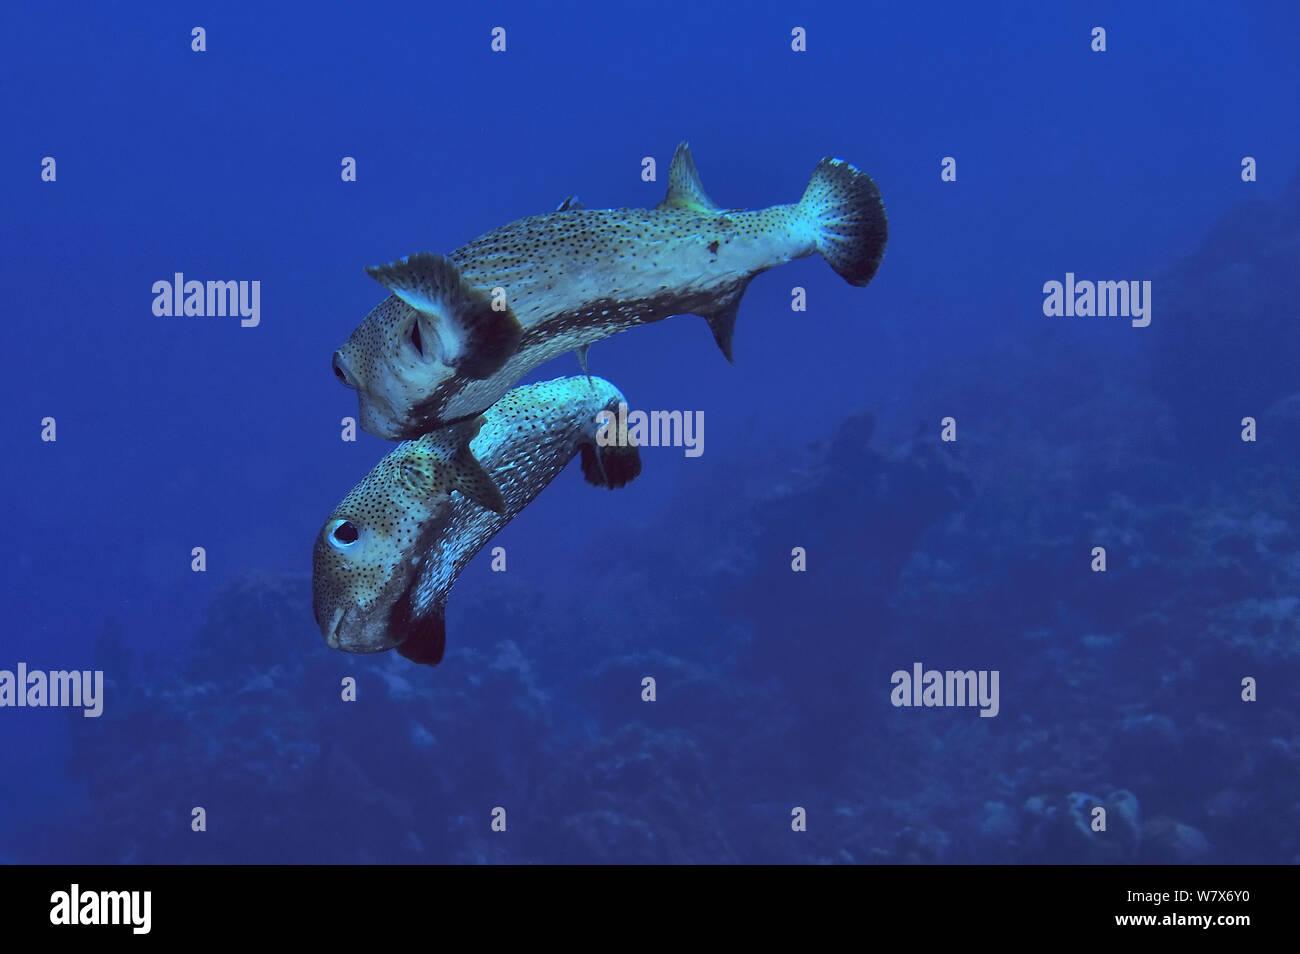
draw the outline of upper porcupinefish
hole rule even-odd
[[[887,239],[887,223],[879,190],[870,176],[841,159],[823,158],[798,202],[759,210],[722,210],[707,197],[686,143],[673,156],[666,198],[653,209],[590,210],[568,199],[556,211],[511,222],[468,243],[446,257],[422,252],[399,262],[366,270],[393,294],[373,309],[333,357],[334,372],[359,393],[361,427],[385,439],[411,438],[480,414],[533,368],[569,349],[584,357],[589,344],[633,326],[686,312],[704,316],[729,361],[737,309],[748,283],[761,271],[818,252],[853,285],[866,285],[877,271]]]
[[[600,377],[575,376],[514,388],[472,424],[476,433],[467,448],[453,446],[448,431],[437,431],[398,445],[352,490],[330,516],[318,536],[313,556],[313,611],[328,645],[351,652],[375,652],[397,647],[402,656],[434,665],[442,659],[445,638],[444,605],[461,570],[487,541],[529,504],[580,450],[585,479],[600,486],[621,487],[639,474],[642,465],[636,446],[596,446],[603,411],[613,412],[625,399],[616,387]],[[500,491],[498,499],[483,484],[489,477]]]

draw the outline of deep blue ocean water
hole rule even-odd
[[[0,707],[0,861],[1296,862],[1300,755],[1300,324],[1300,71],[1293,52],[1300,7],[1194,2],[1168,8],[1126,4],[862,5],[556,4],[58,5],[5,10],[0,37],[0,285],[3,290],[5,557],[0,669],[103,669],[104,712]],[[851,288],[816,256],[759,275],[744,297],[730,366],[699,317],[679,316],[595,344],[589,364],[643,408],[703,411],[706,453],[646,447],[638,481],[613,493],[585,485],[574,464],[492,543],[508,550],[509,571],[494,574],[484,553],[467,568],[448,605],[448,657],[436,668],[327,649],[310,615],[311,545],[326,514],[392,445],[339,435],[357,400],[331,374],[330,355],[385,293],[362,269],[418,251],[448,252],[485,231],[577,195],[591,208],[655,205],[677,142],[689,139],[706,189],[725,208],[795,202],[822,156],[844,157],[876,178],[890,219],[890,245],[870,286]],[[1044,282],[1079,279],[1152,281],[1151,322],[1044,316]],[[152,283],[186,278],[260,281],[262,320],[154,316]],[[924,668],[999,672],[1000,711],[891,705],[892,673]],[[568,355],[535,370],[529,381],[578,372]],[[641,180],[644,156],[659,162],[658,182]],[[342,157],[356,158],[357,181],[340,180]],[[657,679],[657,701],[641,701],[642,677]],[[791,311],[792,287],[806,289],[807,311]],[[792,571],[792,547],[807,549],[807,571]],[[206,548],[206,572],[191,571],[193,547]]]

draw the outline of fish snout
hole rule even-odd
[[[355,377],[351,371],[341,349],[334,352],[332,360],[332,368],[335,375],[345,387],[355,390],[359,389]]]

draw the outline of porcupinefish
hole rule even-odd
[[[636,446],[597,446],[596,432],[625,399],[615,386],[600,377],[575,376],[514,388],[472,423],[475,434],[467,448],[451,446],[447,431],[436,431],[400,445],[378,463],[332,513],[317,537],[313,557],[313,612],[328,646],[351,652],[375,652],[394,648],[416,662],[435,664],[441,660],[445,642],[444,606],[457,576],[484,544],[527,506],[578,453],[588,482],[611,488],[623,486],[638,475],[642,466]],[[499,491],[499,499],[482,482],[489,477]]]
[[[366,271],[393,293],[370,312],[333,357],[333,369],[344,384],[358,391],[361,427],[382,439],[408,439],[480,414],[532,369],[571,349],[583,360],[589,344],[631,327],[687,312],[705,317],[721,350],[730,361],[738,305],[751,279],[767,269],[818,252],[852,285],[866,285],[877,272],[887,239],[887,221],[878,188],[870,176],[841,159],[825,158],[817,165],[799,202],[756,210],[720,209],[705,193],[687,144],[680,144],[672,161],[666,198],[654,209],[591,210],[569,198],[554,212],[521,219],[484,234],[445,257],[423,252]]]

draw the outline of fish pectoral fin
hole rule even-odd
[[[656,207],[661,209],[670,208],[687,209],[705,213],[720,210],[719,206],[710,199],[705,192],[688,144],[683,141],[677,147],[670,166],[668,190],[665,199]]]
[[[469,285],[454,264],[444,256],[423,252],[387,265],[366,267],[366,272],[410,307],[433,317],[439,349],[438,359],[470,379],[482,379],[494,375],[517,350],[523,330],[504,298],[504,288],[498,297]]]
[[[451,469],[453,476],[453,488],[486,509],[499,514],[505,512],[506,504],[498,485],[474,455],[466,442],[451,459]]]
[[[578,200],[577,196],[569,196],[558,205],[555,211],[560,212],[564,211],[585,209],[586,206]]]
[[[414,497],[424,497],[442,493],[449,494],[449,490],[439,478],[436,467],[430,466],[427,463],[413,460],[401,461],[398,471],[398,480],[403,488]]]
[[[495,481],[473,454],[470,444],[486,420],[483,414],[422,436],[418,440],[421,453],[409,454],[400,466],[400,478],[410,492],[417,496],[431,496],[458,491],[481,506],[495,513],[505,512],[505,501]]]
[[[400,467],[400,481],[413,496],[423,498],[442,495],[449,496],[452,491],[458,491],[479,505],[495,513],[502,513],[505,508],[504,500],[496,484],[466,446],[463,454],[449,462],[433,464],[428,462],[404,461]]]

